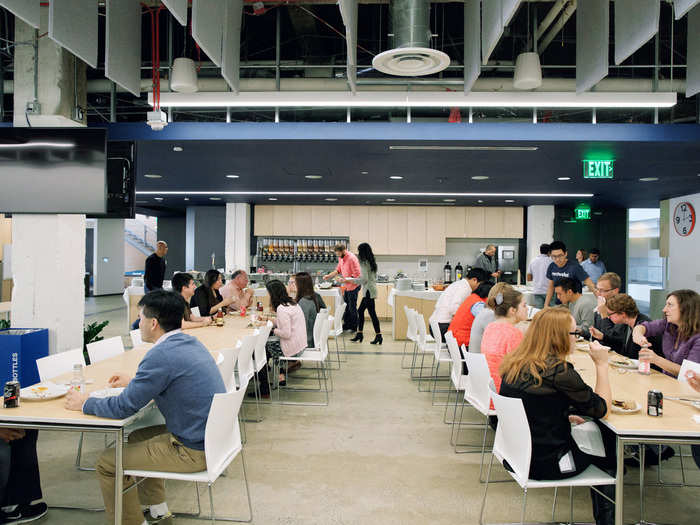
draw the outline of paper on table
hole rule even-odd
[[[688,360],[683,360],[681,368],[677,378],[679,383],[683,385],[683,390],[687,393],[698,393],[693,388],[688,385],[688,381],[686,377],[686,372],[692,370],[696,375],[700,376],[700,363],[693,362]]]
[[[700,424],[700,415],[693,415],[692,417],[694,422]]]
[[[573,426],[571,430],[572,436],[581,451],[593,456],[604,457],[605,453],[601,432],[597,424],[592,421],[586,421],[588,422]]]

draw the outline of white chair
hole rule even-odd
[[[232,391],[236,386],[234,372],[239,352],[239,348],[226,348],[218,350],[221,359],[216,363],[222,376],[227,392]]]
[[[239,351],[237,363],[238,378],[237,385],[239,387],[244,384],[248,384],[251,378],[253,378],[255,371],[255,365],[253,360],[253,356],[255,349],[256,342],[259,332],[256,330],[253,334],[245,336],[241,339],[237,347]]]
[[[46,381],[58,376],[72,371],[75,364],[80,364],[84,366],[85,362],[82,347],[47,356],[36,360],[40,381]]]
[[[411,376],[415,379],[418,379],[418,390],[421,391],[420,387],[423,378],[424,363],[426,354],[430,354],[434,360],[434,351],[435,339],[427,333],[424,315],[412,309],[413,320],[417,330],[418,338],[414,353],[414,372],[416,367],[418,370],[418,376]],[[415,366],[419,352],[421,355],[421,363],[419,367]],[[431,363],[430,368],[432,372],[433,363]]]
[[[435,399],[437,391],[437,383],[439,376],[439,371],[440,363],[451,363],[452,361],[451,357],[446,345],[443,341],[441,332],[437,320],[429,321],[435,342],[432,343],[433,351],[433,364],[435,367],[434,373],[432,376],[433,381],[432,390],[432,405],[435,406]],[[441,390],[442,393],[451,393],[451,389],[446,390]],[[450,376],[445,376],[448,381]],[[432,365],[431,367],[431,375],[432,373]]]
[[[413,367],[411,366],[405,366],[404,363],[406,355],[406,348],[409,341],[413,343],[415,353],[415,346],[417,343],[417,339],[418,335],[413,318],[411,314],[412,309],[411,309],[406,305],[404,305],[404,313],[407,321],[406,336],[406,340],[404,344],[401,366],[402,369],[408,369]]]
[[[123,475],[139,478],[154,478],[194,482],[197,489],[197,483],[206,483],[208,488],[211,511],[210,516],[206,517],[201,516],[201,508],[198,495],[198,512],[195,517],[206,519],[216,522],[212,486],[224,471],[238,455],[240,455],[248,507],[249,518],[243,519],[219,516],[219,520],[252,522],[252,508],[246,473],[240,427],[238,416],[246,390],[243,386],[240,390],[234,390],[221,394],[215,394],[211,405],[205,429],[205,444],[206,470],[193,473],[181,473],[162,471],[132,470],[125,470]],[[134,485],[126,490],[132,490]]]
[[[200,310],[198,306],[197,306],[190,308],[191,314],[194,317],[201,317],[200,314]]]
[[[257,334],[253,354],[254,360],[255,374],[253,374],[256,409],[257,413],[257,419],[251,421],[256,422],[260,422],[264,419],[260,411],[261,393],[258,374],[263,368],[267,366],[267,361],[266,344],[270,333],[273,327],[272,322],[268,321],[266,325],[257,330]],[[269,374],[268,376],[268,392],[269,390]]]
[[[521,399],[502,396],[495,392],[495,387],[492,382],[489,388],[490,395],[493,400],[498,417],[498,424],[481,507],[480,518],[480,524],[483,524],[483,518],[490,475],[494,456],[502,465],[506,461],[512,470],[507,470],[510,475],[523,490],[523,497],[520,524],[524,523],[528,489],[535,488],[544,488],[575,487],[580,486],[593,488],[600,485],[615,485],[615,477],[609,475],[593,465],[578,475],[563,480],[530,480],[529,476],[532,448],[531,434],[528,421],[523,404]],[[573,524],[573,491],[570,491],[570,519]],[[468,363],[470,377],[472,372],[471,367]],[[556,505],[556,491],[554,504]]]
[[[347,303],[342,302],[334,313],[332,326],[329,333],[329,337],[335,339],[336,352],[338,367],[339,370],[341,361],[339,350],[338,338],[342,338],[344,350],[346,353],[346,346],[343,328],[342,326],[344,313],[347,307]]]
[[[114,337],[91,343],[87,345],[88,354],[91,365],[118,355],[124,352],[123,342],[121,336]]]
[[[327,406],[329,403],[329,390],[328,377],[332,386],[332,378],[330,370],[330,366],[326,367],[326,362],[328,358],[328,336],[332,322],[332,318],[328,316],[327,312],[323,313],[319,312],[316,318],[314,329],[314,341],[315,347],[305,349],[299,354],[289,357],[283,355],[279,359],[278,367],[285,363],[287,385],[290,381],[288,370],[288,361],[297,360],[301,362],[311,362],[315,363],[319,387],[314,389],[308,388],[291,387],[287,386],[278,388],[278,399],[283,404],[288,404],[318,406]],[[319,403],[296,402],[282,401],[281,396],[281,389],[287,391],[297,391],[304,392],[317,391],[325,393],[325,402]],[[275,369],[275,379],[279,374],[279,369]],[[317,323],[319,327],[318,331],[316,328]]]
[[[135,330],[131,330],[130,333],[129,331],[132,344],[132,347],[136,347],[142,344],[143,344],[143,342],[139,328]]]
[[[445,407],[444,422],[452,425],[450,443],[456,447],[456,442],[454,439],[454,433],[456,421],[456,414],[458,403],[458,398],[459,392],[465,391],[467,386],[467,375],[462,373],[462,365],[463,361],[461,358],[457,342],[451,331],[448,331],[445,336],[447,347],[452,363],[450,377],[455,394],[454,412],[451,423],[447,421],[447,410],[450,403],[451,391],[448,394],[448,398]]]

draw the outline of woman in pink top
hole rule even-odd
[[[297,355],[307,347],[306,321],[301,307],[289,296],[286,288],[280,280],[271,280],[266,286],[270,299],[271,309],[276,312],[276,318],[271,336],[268,340],[266,346],[267,357],[277,361],[281,355],[288,357]],[[267,378],[267,367],[263,367],[259,374],[261,395],[269,398],[269,386]],[[286,380],[285,374],[280,374],[279,381],[283,387]]]
[[[519,292],[507,285],[501,292],[488,299],[488,306],[494,310],[496,316],[494,321],[487,326],[482,337],[481,346],[481,352],[485,355],[491,376],[498,392],[500,390],[501,378],[499,370],[503,358],[520,344],[523,338],[523,332],[516,327],[517,323],[527,320],[528,309],[524,296]]]

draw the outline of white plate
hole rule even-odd
[[[620,361],[620,358],[611,357],[609,360],[609,364],[614,367],[628,369],[638,369],[639,361],[635,359],[624,358],[630,363],[628,364],[623,364],[615,362],[616,359]]]
[[[119,387],[117,388],[107,388],[94,391],[89,394],[89,396],[101,399],[120,395],[124,391],[124,387]]]
[[[39,401],[55,399],[64,396],[69,391],[69,387],[65,385],[59,385],[49,382],[41,383],[28,387],[22,388],[20,391],[20,396],[22,400],[29,401]]]
[[[635,407],[631,409],[626,409],[612,405],[610,410],[614,413],[619,414],[631,414],[639,412],[641,408],[641,406],[636,400],[635,402]]]

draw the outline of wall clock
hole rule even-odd
[[[692,204],[688,202],[681,202],[675,208],[672,219],[674,227],[678,235],[683,236],[687,236],[691,234],[694,228],[696,220],[696,216],[694,208]]]

